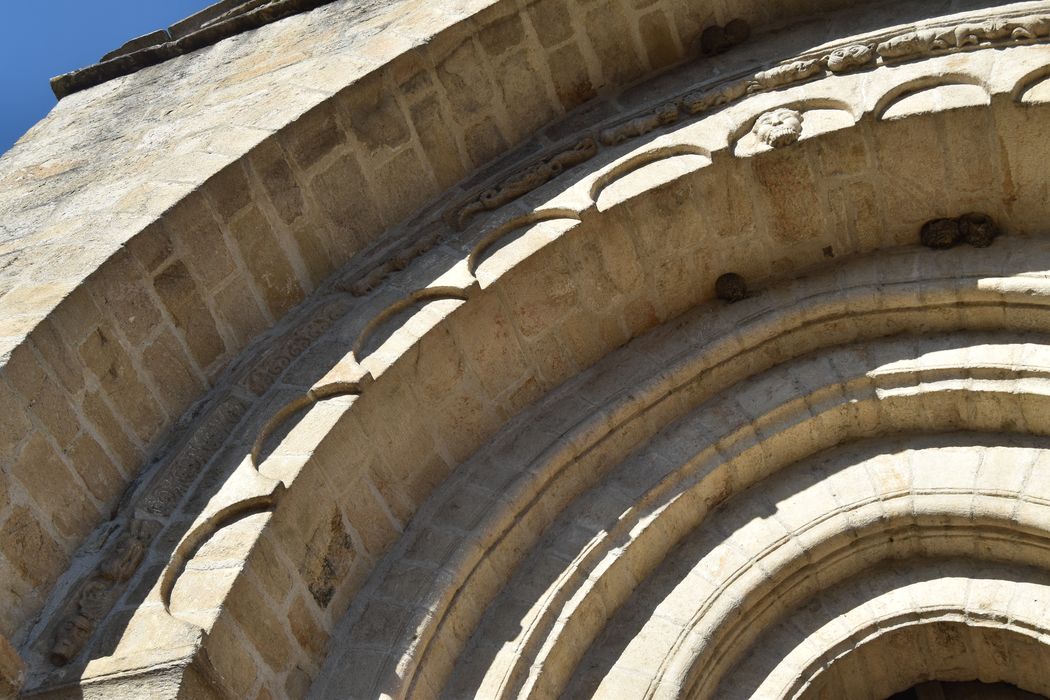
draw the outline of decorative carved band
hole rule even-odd
[[[822,56],[800,58],[728,83],[691,90],[672,101],[603,127],[596,128],[569,146],[565,144],[446,211],[443,217],[450,227],[462,229],[475,214],[496,209],[538,188],[565,171],[595,157],[603,147],[611,148],[689,116],[700,114],[756,92],[770,90],[822,76],[870,68],[882,62],[916,59],[940,53],[1044,40],[1050,35],[1050,16],[1036,15],[1017,18],[1000,18],[939,29],[911,30],[875,43],[853,43],[832,50]],[[153,519],[172,516],[181,500],[250,409],[250,399],[230,393],[208,413],[147,490],[136,511],[140,518],[131,521],[98,567],[83,580],[54,630],[54,640],[49,657],[54,665],[66,665],[79,654],[100,620],[107,615],[144,559],[147,548],[163,524]],[[316,312],[310,321],[289,334],[246,373],[238,390],[260,396],[267,391],[288,366],[346,313],[349,303],[335,294]],[[976,246],[989,245],[998,232],[990,217],[970,213],[957,219],[932,221],[922,228],[921,241],[931,247],[942,248],[964,241]],[[780,107],[759,117],[755,133],[770,147],[782,147],[799,140],[803,117],[795,110]],[[342,291],[363,295],[393,270],[399,270],[439,242],[443,233],[439,225],[359,282]],[[747,297],[747,286],[740,276],[729,272],[716,282],[716,296],[730,302]]]
[[[959,51],[1045,41],[1050,37],[1050,15],[1029,15],[1020,17],[997,17],[945,27],[908,30],[876,42],[849,44],[835,48],[820,56],[797,58],[744,78],[689,92],[668,103],[644,111],[606,127],[597,127],[596,133],[585,136],[571,148],[562,147],[538,159],[494,186],[474,194],[447,210],[443,218],[451,226],[461,230],[475,214],[500,207],[543,185],[564,170],[579,164],[598,154],[599,146],[612,147],[678,121],[686,115],[698,115],[750,95],[804,82],[818,77],[871,68],[886,62],[895,63]],[[777,145],[785,145],[792,141],[784,140]]]
[[[82,584],[76,597],[75,609],[64,617],[55,628],[54,640],[49,657],[55,666],[64,666],[79,654],[98,623],[108,614],[123,591],[123,584],[131,578],[144,558],[149,544],[160,528],[160,523],[152,520],[135,519],[130,522],[93,574]]]

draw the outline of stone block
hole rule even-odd
[[[163,415],[154,398],[140,378],[127,353],[108,329],[99,328],[80,345],[79,354],[85,364],[94,374],[114,405],[119,406],[123,418],[142,442],[148,442],[154,438],[164,421]]]
[[[650,66],[655,69],[666,67],[680,60],[682,56],[672,29],[663,11],[656,10],[640,17],[638,21],[639,32]]]
[[[16,506],[0,527],[0,551],[8,562],[19,574],[35,585],[44,586],[55,580],[66,567],[68,562],[67,555],[29,509],[23,506]]]
[[[272,207],[283,222],[291,224],[304,215],[305,203],[304,194],[295,173],[288,162],[287,156],[282,148],[275,143],[265,143],[253,150],[249,160],[250,169]],[[257,206],[242,215],[249,216],[252,211],[258,211]],[[233,224],[227,219],[227,224],[232,230]],[[245,261],[250,264],[250,260]]]
[[[240,211],[250,204],[252,200],[252,193],[246,173],[242,164],[238,162],[230,165],[216,173],[206,184],[203,189],[221,221],[229,221]],[[153,266],[154,271],[160,266]]]
[[[358,82],[353,90],[347,92],[340,105],[345,110],[351,130],[365,149],[370,152],[396,149],[409,140],[410,136],[407,119],[395,94],[386,83],[384,74],[376,73]]]
[[[320,215],[315,206],[307,217],[290,226],[290,234],[306,272],[305,285],[310,292],[334,271],[337,264],[343,260],[340,246],[330,244],[325,234],[325,227],[316,225]]]
[[[110,513],[125,489],[126,481],[124,474],[119,467],[92,436],[82,432],[72,443],[66,451],[67,458],[80,475],[88,489],[101,506],[103,513]]]
[[[476,121],[478,116],[488,112],[495,99],[495,91],[474,41],[466,38],[448,54],[438,65],[437,71],[438,77],[445,90],[445,95],[452,107],[455,120],[464,125]]]
[[[279,614],[267,601],[249,580],[243,577],[236,582],[227,599],[226,608],[253,647],[273,672],[279,673],[286,669],[292,660],[289,634]]]
[[[555,90],[562,107],[567,111],[575,108],[596,96],[597,92],[592,80],[587,64],[578,46],[574,43],[570,43],[551,50],[548,54],[547,61],[551,74]]]
[[[286,698],[303,698],[307,697],[312,681],[312,677],[306,670],[299,666],[296,667],[289,671],[283,689]]]
[[[272,601],[281,602],[287,598],[292,586],[292,568],[288,560],[282,557],[269,535],[265,534],[255,540],[251,553],[247,560],[246,569],[251,573],[262,590]]]
[[[447,188],[462,178],[466,173],[457,140],[459,134],[452,131],[450,126],[451,122],[445,114],[437,96],[429,95],[410,107],[410,116],[419,141],[430,167],[433,172],[439,188]]]
[[[522,16],[515,11],[485,25],[478,33],[479,42],[487,54],[494,57],[501,55],[523,43],[525,39],[525,34]]]
[[[303,298],[303,291],[287,254],[279,243],[270,223],[257,207],[251,207],[230,224],[230,231],[239,248],[257,289],[274,317],[280,318]]]
[[[284,147],[298,167],[308,172],[318,162],[346,148],[346,137],[334,106],[327,104],[322,104],[306,113],[295,122],[294,128],[286,129],[283,138]]]
[[[120,466],[125,473],[130,474],[137,472],[142,455],[139,448],[124,427],[118,420],[101,394],[97,392],[87,392],[83,398],[82,409],[86,418],[107,448],[118,460]]]
[[[238,347],[243,347],[269,326],[268,316],[253,293],[248,283],[243,280],[240,275],[234,275],[227,284],[215,293],[215,306],[220,319],[227,327]]]
[[[25,488],[28,494],[37,502],[41,513],[50,513],[52,522],[59,534],[73,542],[86,535],[100,514],[91,500],[83,491],[82,482],[75,478],[60,456],[40,433],[34,433],[11,468],[11,473]],[[85,471],[95,468],[104,469],[106,465],[82,465]]]
[[[40,323],[33,331],[30,337],[32,346],[43,361],[46,368],[53,372],[61,385],[68,394],[77,394],[84,387],[84,368],[75,359],[70,350],[70,346],[62,337],[53,321],[47,319]]]
[[[460,363],[464,361],[491,397],[497,396],[530,371],[528,363],[512,321],[513,315],[501,302],[498,295],[490,291],[476,294],[471,304],[464,306],[448,318],[447,329],[455,346],[447,349],[450,359],[436,358],[435,364],[462,373]],[[452,388],[448,382],[441,388],[446,391]],[[436,399],[441,399],[440,395],[432,395]]]
[[[0,697],[16,697],[25,679],[25,664],[9,641],[4,636],[0,635]]]
[[[797,151],[781,150],[763,154],[752,159],[751,167],[755,180],[760,186],[759,190],[760,202],[766,206],[771,229],[770,234],[775,241],[796,242],[811,239],[814,230],[823,230],[824,226],[820,218],[824,209],[820,195],[819,182],[805,158],[800,157]]]
[[[371,241],[379,234],[383,227],[371,189],[357,160],[350,154],[344,154],[335,159],[311,180],[311,188],[318,203],[328,218],[333,235],[349,241],[351,249],[358,249]]]
[[[221,617],[209,632],[205,644],[209,658],[224,686],[237,697],[249,697],[249,692],[255,685],[259,670],[256,666],[256,661],[246,649],[246,635],[230,617]]]
[[[173,417],[179,416],[200,394],[205,385],[197,373],[197,369],[187,354],[181,343],[170,330],[165,330],[143,351],[142,358],[147,371],[152,377],[161,401]]]
[[[293,636],[307,656],[313,663],[319,665],[323,662],[325,653],[328,647],[329,634],[322,628],[312,603],[301,596],[297,596],[289,609],[288,616],[288,624]]]
[[[493,160],[508,148],[508,144],[496,120],[492,117],[486,117],[467,129],[465,137],[467,151],[471,161],[476,166],[483,165]]]
[[[95,303],[89,290],[83,287],[75,290],[60,303],[49,316],[60,334],[68,344],[73,345],[78,343],[94,330],[97,319],[101,316],[101,311]]]
[[[8,387],[6,383],[0,382],[0,402],[7,408],[0,413],[0,458],[7,462],[17,446],[25,439],[31,425],[25,412],[24,404],[18,395]]]
[[[495,63],[494,70],[501,79],[499,85],[503,104],[508,114],[513,132],[514,141],[519,142],[525,140],[542,126],[553,120],[558,113],[548,97],[549,84],[525,48],[508,54],[504,53]]]
[[[235,269],[234,259],[219,226],[201,193],[194,193],[168,212],[164,219],[167,237],[175,243],[176,251],[183,261],[170,264],[166,269],[170,270],[177,265],[189,265],[206,289],[212,289],[228,277]]]
[[[146,228],[127,242],[126,248],[137,260],[147,273],[153,273],[165,266],[165,265],[175,253],[175,244],[168,229],[162,219]]]
[[[566,0],[539,0],[529,3],[528,16],[541,43],[546,47],[553,47],[572,38],[574,30]]]
[[[70,405],[69,397],[46,373],[29,345],[23,344],[13,351],[7,364],[6,374],[11,385],[22,395],[22,399],[14,404],[24,406],[55,439],[63,447],[69,444],[79,429],[77,417]],[[20,423],[18,417],[10,417],[8,420]]]
[[[107,310],[121,331],[133,347],[140,347],[162,320],[160,312],[153,298],[147,292],[148,282],[141,274],[132,254],[122,251],[112,258],[95,276],[94,294],[97,305]]]
[[[606,0],[591,5],[587,11],[585,22],[587,38],[591,48],[603,69],[603,77],[607,84],[624,85],[641,76],[644,68],[633,42],[626,39],[632,36],[627,18],[619,2],[615,0]]]
[[[411,146],[399,152],[388,161],[375,169],[376,184],[389,197],[380,204],[381,215],[388,225],[393,225],[409,217],[435,193],[435,186],[425,159]]]
[[[184,262],[176,261],[158,274],[154,280],[154,289],[170,315],[177,331],[182,334],[191,353],[200,368],[208,369],[226,353],[225,343],[217,331],[215,321],[205,301],[204,295]]]

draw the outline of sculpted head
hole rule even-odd
[[[838,48],[828,54],[827,61],[828,68],[834,72],[840,72],[864,65],[871,61],[875,55],[872,47],[864,44],[856,44]]]
[[[73,615],[62,622],[56,631],[55,639],[50,656],[52,663],[57,666],[64,666],[77,655],[83,647],[93,628],[91,621],[81,615]]]
[[[777,108],[760,116],[755,125],[755,132],[759,139],[771,147],[776,148],[789,145],[799,140],[802,129],[802,116],[798,111],[788,108]]]

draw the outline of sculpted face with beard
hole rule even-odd
[[[778,108],[760,116],[755,127],[755,132],[759,139],[771,147],[776,148],[792,144],[799,140],[802,129],[802,116],[798,111],[787,108]]]

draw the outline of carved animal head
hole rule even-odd
[[[836,49],[827,56],[827,64],[830,71],[840,72],[864,65],[871,61],[874,57],[874,51],[871,46],[864,44],[856,44]]]
[[[755,126],[755,132],[759,139],[771,147],[776,148],[791,144],[799,140],[802,129],[802,116],[800,112],[789,108],[778,108],[759,116]]]
[[[878,54],[886,58],[900,58],[925,54],[931,49],[934,38],[931,34],[924,32],[908,32],[892,38],[878,45],[877,50]]]

